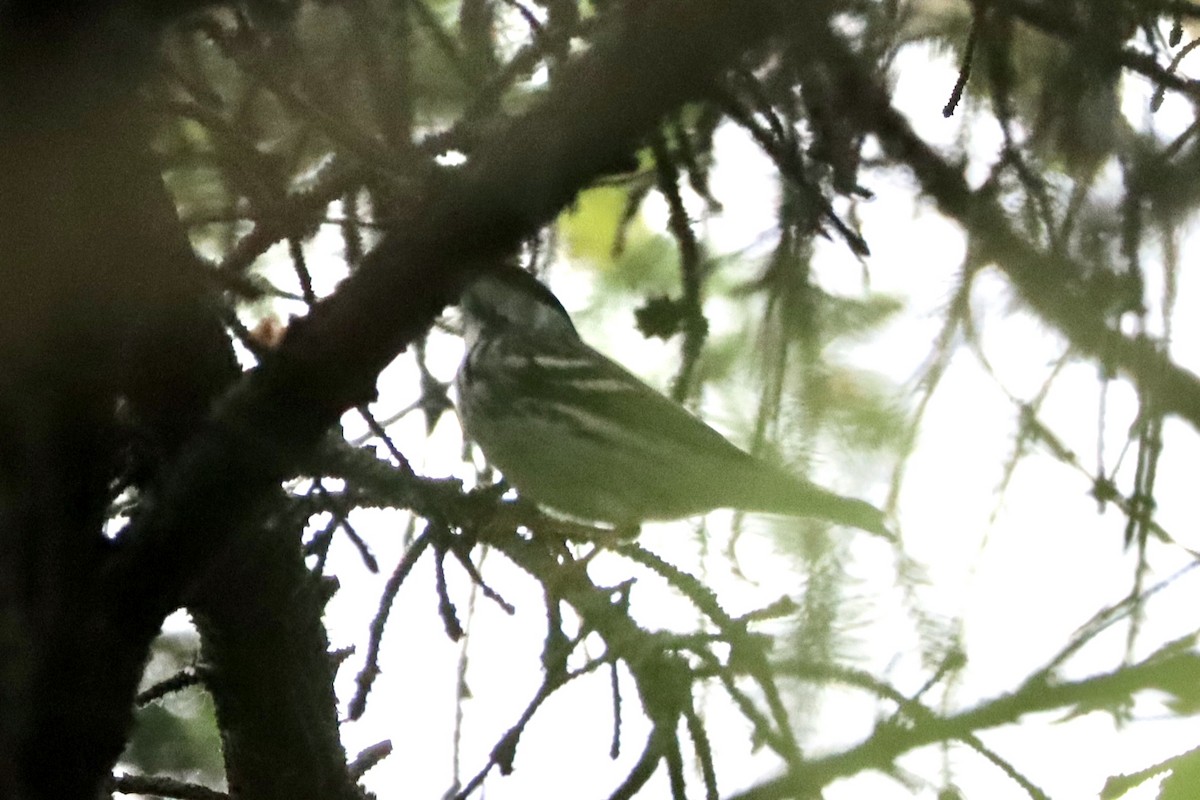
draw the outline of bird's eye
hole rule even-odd
[[[495,308],[489,307],[484,309],[481,318],[484,323],[490,327],[500,327],[508,324],[509,320]]]
[[[464,313],[475,319],[479,324],[489,327],[507,324],[507,320],[494,303],[482,302],[481,298],[469,293],[463,297],[462,306]]]

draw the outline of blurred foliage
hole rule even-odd
[[[639,217],[627,218],[627,210],[630,200],[630,192],[626,187],[606,186],[588,190],[580,194],[570,210],[562,216],[559,226],[569,256],[595,265],[601,269],[609,268],[615,257],[633,241],[635,245],[651,235],[644,222]]]

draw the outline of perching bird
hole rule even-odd
[[[623,526],[702,514],[717,508],[817,518],[890,537],[882,512],[864,501],[837,495],[743,452],[689,412],[583,341],[556,296],[526,271],[505,266],[479,276],[465,289],[461,301],[467,350],[456,379],[459,413],[466,432],[481,448],[485,456],[522,495],[550,509],[580,519]]]

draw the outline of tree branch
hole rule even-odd
[[[808,761],[783,775],[731,796],[728,800],[781,800],[785,798],[813,796],[835,779],[873,768],[887,769],[902,754],[933,743],[968,739],[981,730],[1015,722],[1026,714],[1074,707],[1078,713],[1109,706],[1117,698],[1129,697],[1138,691],[1157,689],[1172,692],[1173,688],[1191,686],[1200,678],[1200,656],[1185,652],[1163,657],[1153,657],[1136,665],[1080,681],[1056,684],[1036,680],[1028,682],[1017,691],[957,714],[941,717],[926,712],[909,716],[905,725],[888,724],[879,726],[867,740],[848,751]]]

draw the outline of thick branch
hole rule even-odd
[[[212,694],[223,739],[227,781],[234,796],[248,800],[359,800],[359,793],[347,766],[339,735],[333,664],[322,619],[326,597],[322,586],[305,565],[295,524],[267,524],[243,532],[235,552],[213,571],[189,607],[202,638],[203,657],[208,667],[204,681]]]

